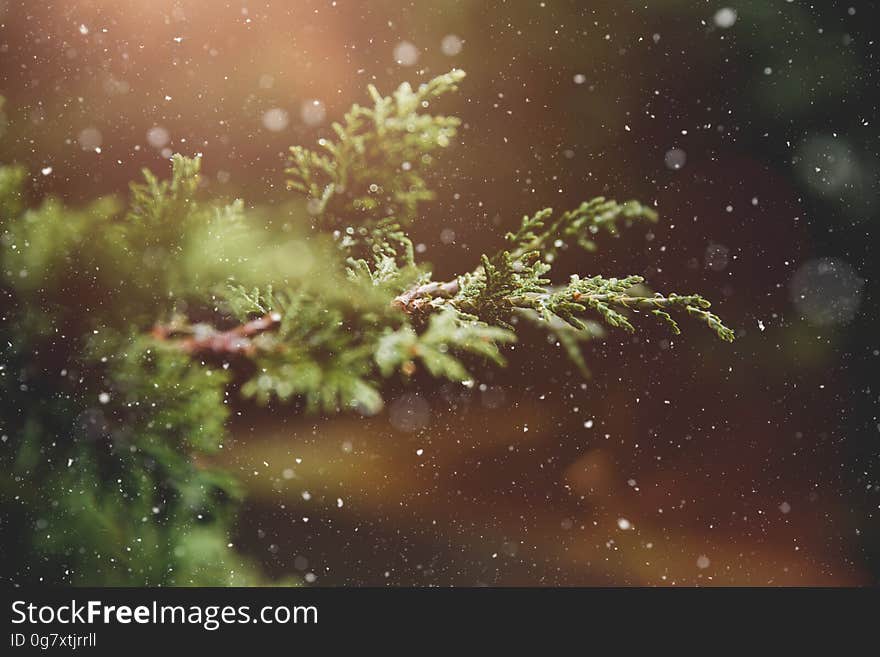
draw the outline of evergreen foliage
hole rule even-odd
[[[414,89],[405,83],[387,98],[371,87],[372,107],[355,106],[334,129],[336,138],[319,140],[320,151],[291,148],[288,182],[311,218],[282,235],[260,223],[260,211],[200,195],[199,160],[174,155],[170,180],[161,180],[145,170],[143,182],[132,185],[129,203],[103,197],[83,208],[69,208],[50,198],[29,210],[26,172],[15,164],[0,168],[0,383],[3,399],[2,436],[4,528],[38,558],[6,566],[14,581],[36,580],[96,584],[219,584],[260,582],[260,574],[231,548],[235,502],[242,494],[234,479],[205,465],[202,456],[223,448],[232,372],[245,379],[240,392],[263,403],[275,400],[300,405],[305,413],[381,412],[383,380],[426,371],[430,376],[461,382],[473,379],[468,367],[504,364],[504,346],[516,340],[515,317],[532,321],[552,332],[580,370],[587,371],[580,343],[602,334],[600,323],[633,332],[635,315],[647,311],[679,333],[675,312],[702,320],[724,341],[734,337],[699,295],[652,294],[638,277],[574,276],[560,285],[549,277],[557,253],[567,247],[595,250],[599,236],[637,222],[658,220],[655,211],[634,201],[624,203],[598,198],[557,216],[549,208],[526,218],[507,238],[508,248],[481,257],[472,270],[450,281],[436,281],[416,260],[406,229],[432,194],[425,175],[455,136],[459,120],[428,111],[438,97],[457,88],[465,74],[454,70]]]
[[[3,570],[16,580],[120,585],[125,584],[177,585],[255,582],[256,571],[229,548],[229,529],[241,488],[228,474],[200,465],[195,456],[220,449],[225,436],[227,372],[197,363],[171,344],[152,339],[144,330],[182,301],[198,297],[186,289],[195,283],[186,273],[184,250],[201,223],[211,220],[210,206],[194,203],[199,161],[175,156],[171,181],[159,181],[146,171],[144,184],[133,185],[128,210],[113,199],[100,199],[82,209],[70,209],[49,198],[34,210],[25,210],[25,177],[18,167],[0,168],[3,312],[0,327],[0,381],[3,401],[2,436],[4,523],[4,559],[14,559],[12,545],[26,541],[27,565],[12,562]]]

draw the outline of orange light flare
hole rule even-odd
[[[320,519],[349,514],[352,521],[384,527],[399,540],[420,535],[433,519],[452,548],[451,557],[470,563],[498,569],[504,585],[542,582],[569,585],[822,585],[865,584],[867,576],[848,559],[844,549],[830,551],[823,538],[822,517],[841,514],[831,499],[811,496],[809,488],[791,481],[784,482],[791,508],[765,493],[745,501],[739,491],[752,489],[748,466],[731,473],[729,464],[742,461],[741,442],[735,440],[710,458],[687,453],[652,467],[633,458],[631,449],[638,426],[626,418],[607,430],[628,438],[607,442],[592,432],[559,433],[556,419],[565,415],[567,406],[546,401],[540,406],[510,398],[511,406],[495,410],[470,406],[465,424],[456,412],[436,407],[428,432],[412,434],[391,429],[385,412],[376,418],[339,417],[323,420],[317,435],[309,418],[271,420],[233,431],[239,437],[216,457],[221,465],[238,471],[256,508],[277,509],[280,502],[292,513],[313,516],[308,530],[314,541],[320,541]],[[282,534],[303,531],[281,520],[276,531]],[[344,508],[321,511],[338,498],[346,500]],[[303,490],[311,491],[311,501],[302,501]],[[637,482],[630,479],[630,468],[639,473]],[[564,443],[577,451],[559,452]]]
[[[128,161],[135,143],[151,150],[145,139],[148,129],[158,125],[169,132],[169,149],[187,154],[210,153],[212,145],[235,146],[247,154],[248,144],[258,137],[277,145],[278,154],[300,140],[297,131],[322,128],[363,94],[368,79],[346,60],[346,47],[355,36],[358,25],[327,4],[289,3],[252,7],[201,0],[81,0],[57,6],[28,6],[27,11],[10,7],[2,18],[9,32],[26,32],[30,38],[11,46],[2,57],[23,83],[4,90],[11,111],[27,112],[32,122],[45,122],[44,128],[69,138],[84,127],[94,127],[103,135],[103,156]],[[277,107],[291,117],[285,129],[272,132],[261,122],[264,112]],[[307,126],[301,116],[304,106],[315,98],[326,107],[326,118]]]

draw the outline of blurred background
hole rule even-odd
[[[0,1],[0,93],[8,98],[0,125],[0,160],[27,163],[38,191],[76,203],[107,193],[122,193],[144,165],[165,175],[171,153],[203,154],[208,190],[270,207],[286,201],[283,168],[288,145],[314,143],[353,102],[365,102],[369,82],[388,92],[404,80],[416,83],[458,66],[469,74],[458,95],[441,100],[443,111],[463,118],[460,143],[443,155],[434,182],[438,195],[412,232],[439,279],[467,271],[526,214],[549,205],[562,210],[598,194],[657,203],[662,223],[601,242],[598,254],[567,254],[556,273],[644,274],[658,290],[704,293],[739,337],[731,347],[693,324],[674,341],[659,327],[632,336],[617,332],[587,346],[588,381],[537,333],[517,347],[506,370],[482,372],[472,389],[426,381],[390,392],[388,410],[375,417],[307,417],[290,408],[239,407],[222,463],[238,475],[250,491],[235,542],[273,576],[294,574],[318,585],[876,585],[880,579],[880,342],[877,329],[878,135],[877,3],[762,0],[631,2],[479,2],[131,0]]]

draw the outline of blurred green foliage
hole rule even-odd
[[[174,158],[172,180],[163,183],[146,173],[146,184],[132,185],[132,201],[127,212],[116,199],[101,199],[82,209],[70,209],[51,198],[26,211],[24,176],[16,166],[0,169],[2,216],[2,333],[3,469],[4,529],[28,546],[25,561],[8,564],[12,580],[92,584],[198,585],[260,582],[255,570],[229,547],[229,530],[240,488],[223,472],[200,466],[195,456],[220,449],[225,436],[227,372],[192,361],[186,354],[143,334],[150,324],[177,305],[199,297],[185,274],[189,239],[214,211],[193,199],[198,182],[198,161]],[[12,550],[3,558],[16,559]]]

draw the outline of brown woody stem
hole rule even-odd
[[[433,298],[449,298],[460,292],[460,284],[458,279],[445,282],[432,282],[411,288],[398,295],[391,304],[409,314],[419,310]]]
[[[256,346],[251,338],[257,335],[276,328],[281,323],[281,315],[277,313],[270,313],[262,317],[247,322],[228,330],[220,331],[207,324],[183,325],[173,323],[166,325],[156,324],[151,333],[155,339],[172,342],[183,351],[190,354],[235,355],[233,354],[253,355],[256,351]]]

